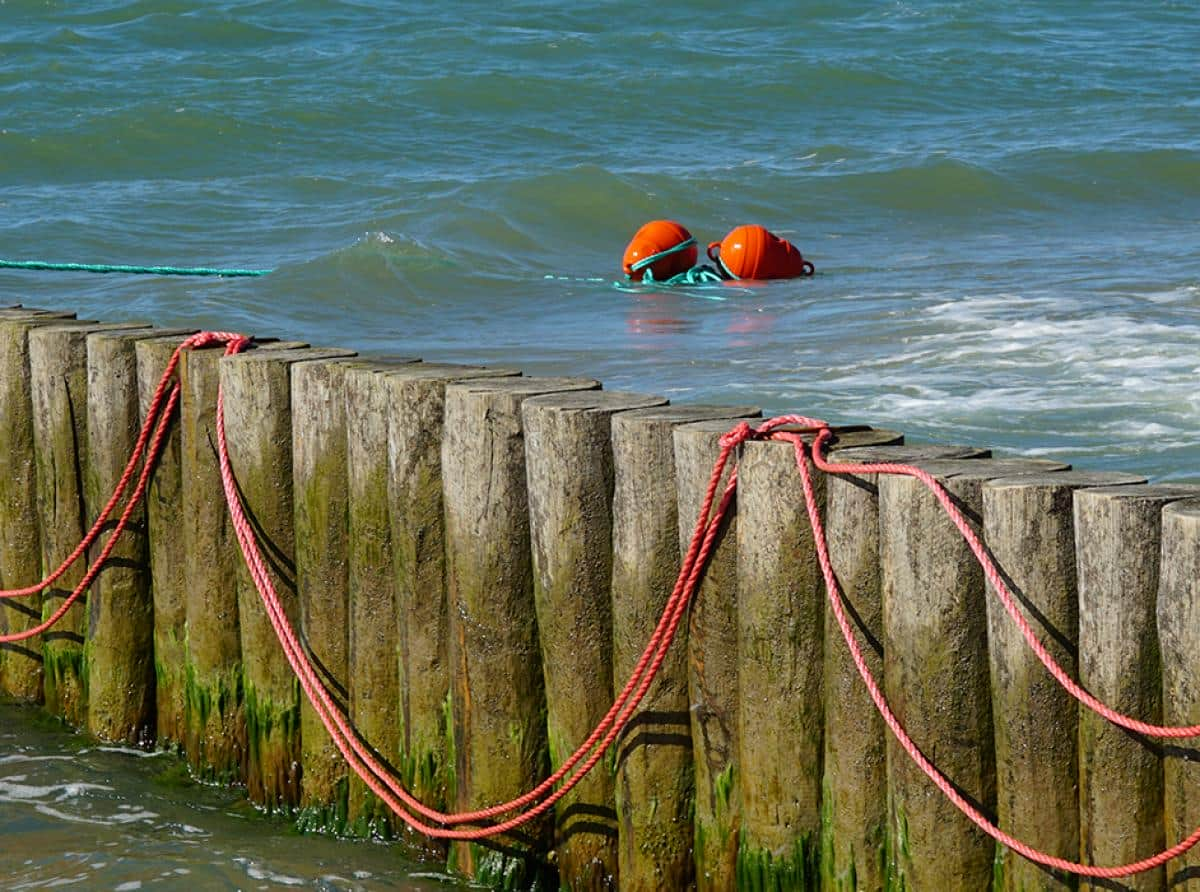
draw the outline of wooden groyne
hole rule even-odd
[[[1032,863],[979,829],[933,785],[882,719],[847,647],[826,590],[823,544],[862,657],[901,725],[965,801],[1012,836],[1069,861],[1111,865],[1145,858],[1189,835],[1197,822],[1194,739],[1165,740],[1127,730],[1083,707],[1047,672],[1000,600],[1006,590],[1048,654],[1103,703],[1159,726],[1200,722],[1200,664],[1194,618],[1200,598],[1200,486],[1150,484],[1135,475],[1084,472],[1057,462],[992,457],[986,447],[906,445],[902,432],[836,425],[823,454],[860,470],[826,474],[805,459],[825,537],[816,536],[795,462],[823,431],[795,420],[770,436],[728,432],[762,414],[753,406],[671,405],[660,396],[608,391],[589,377],[554,378],[260,338],[233,356],[213,344],[178,355],[178,413],[162,428],[161,453],[107,560],[98,562],[141,470],[128,464],[164,373],[189,331],[13,307],[0,310],[0,589],[32,588],[74,552],[123,480],[125,495],[76,563],[34,593],[0,599],[0,688],[106,740],[178,749],[201,780],[242,785],[259,806],[292,815],[304,830],[403,837],[451,868],[494,888],[935,890],[1107,888],[1164,889],[1186,883],[1200,864],[1194,851],[1126,878],[1085,879]],[[352,722],[364,753],[428,808],[404,818],[387,805],[393,794],[343,759],[344,736],[308,698],[276,633],[290,624],[330,701]],[[690,601],[680,601],[676,578],[707,493],[729,510],[712,529]],[[245,564],[222,485],[218,392],[233,483],[263,557],[261,572]],[[945,493],[1000,574],[992,578],[923,480],[888,467],[913,465]],[[455,815],[513,801],[540,811],[494,839],[470,831],[504,820],[513,810],[461,822]],[[589,758],[596,766],[560,799],[520,798],[554,771],[569,777]],[[596,727],[613,741],[605,753],[580,747]],[[262,573],[278,595],[278,612],[260,595]],[[434,839],[412,829],[419,819],[438,830]],[[95,578],[64,608],[90,568]],[[714,460],[731,457],[714,487]],[[642,697],[628,715],[611,705]]]

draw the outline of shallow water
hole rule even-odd
[[[401,845],[297,835],[283,819],[265,817],[247,804],[241,792],[199,785],[188,780],[185,766],[173,755],[105,745],[73,732],[36,710],[0,702],[0,886],[9,891],[67,887],[128,891],[161,888],[271,890],[291,888],[326,890],[369,890],[399,889],[426,892],[466,887],[445,875],[441,866],[421,864]]]

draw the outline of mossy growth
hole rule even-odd
[[[819,844],[815,834],[805,834],[795,839],[790,850],[780,854],[757,848],[743,839],[738,849],[736,869],[737,889],[747,892],[802,892],[818,889],[820,885]]]
[[[398,768],[403,785],[419,799],[434,808],[442,808],[446,802],[445,772],[441,754],[431,749],[418,749],[414,747],[411,751],[402,753],[398,760]]]
[[[349,824],[349,779],[343,776],[334,784],[332,801],[322,804],[315,804],[304,806],[296,811],[294,821],[296,829],[302,833],[322,833],[341,837],[351,835]]]
[[[730,804],[737,780],[735,766],[732,762],[713,778],[713,788],[716,795],[717,808],[716,813],[718,820],[726,820],[731,813]]]
[[[471,844],[473,859],[476,866],[473,883],[496,892],[548,892],[559,887],[557,872],[550,869],[549,865],[531,855],[527,856],[509,851],[502,851]]]
[[[910,855],[908,837],[908,827],[906,813],[896,805],[893,817],[892,832],[886,835],[885,844],[886,859],[885,892],[906,892],[907,884],[901,858],[908,859]]]
[[[188,753],[195,776],[202,782],[223,785],[241,784],[242,767],[232,754],[235,749],[231,746],[219,765],[213,761],[216,755],[207,745],[211,724],[219,724],[223,733],[231,733],[235,726],[235,717],[243,702],[242,668],[240,663],[208,680],[201,680],[193,663],[188,660],[184,676],[184,719],[189,739],[195,743],[197,749]]]
[[[262,747],[264,742],[274,739],[281,741],[299,741],[301,716],[298,679],[293,679],[291,683],[291,697],[282,704],[262,695],[248,679],[243,679],[243,700],[245,711],[249,757],[256,761],[263,757]]]
[[[83,700],[72,707],[80,717],[84,714],[87,694],[87,655],[83,646],[70,642],[60,642],[48,643],[43,647],[43,671],[44,697],[48,706],[53,705],[60,712],[68,707],[63,698],[70,697],[75,690]]]
[[[151,778],[155,785],[171,789],[186,789],[195,783],[186,763],[181,761],[171,760],[168,765]]]
[[[221,717],[228,716],[243,703],[243,680],[241,663],[237,664],[232,668],[216,675],[214,680],[207,682],[200,679],[193,663],[188,661],[185,672],[185,717],[190,727],[202,727],[207,725],[210,717],[214,712]]]
[[[860,859],[875,857],[874,876],[878,878],[886,878],[888,874],[888,861],[889,855],[886,829],[883,823],[877,823],[866,829],[861,836],[866,845],[866,852],[861,852],[851,843],[845,864],[839,864],[836,853],[832,791],[826,782],[823,789],[821,818],[820,866],[823,889],[841,892],[855,892],[860,888],[859,867]]]
[[[365,839],[391,840],[396,838],[394,823],[397,819],[388,807],[373,793],[367,792],[363,796],[359,810],[353,821],[347,821],[347,835]]]

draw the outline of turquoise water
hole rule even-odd
[[[105,745],[69,730],[31,708],[0,702],[0,888],[16,891],[66,887],[90,890],[189,889],[279,890],[293,888],[363,892],[394,889],[423,892],[466,888],[463,883],[446,876],[440,865],[421,865],[394,845],[298,835],[285,820],[262,817],[237,792],[192,784],[181,761],[173,755]]]
[[[1191,3],[778,2],[600,3],[578,8],[543,2],[419,4],[374,2],[192,3],[176,0],[0,3],[0,258],[277,268],[263,280],[188,281],[0,271],[0,296],[100,316],[231,327],[330,344],[517,365],[530,373],[569,371],[678,400],[758,401],[765,408],[886,424],[925,438],[976,443],[1172,479],[1196,479],[1200,180],[1200,19]],[[612,288],[625,242],[644,220],[677,217],[706,244],[741,222],[759,222],[793,240],[817,266],[817,278],[731,293],[723,303],[672,293],[625,294]]]
[[[932,2],[557,4],[543,2],[400,4],[371,0],[195,3],[182,0],[0,1],[0,258],[276,269],[263,279],[175,279],[0,271],[0,301],[76,310],[85,316],[233,328],[326,344],[599,377],[609,388],[661,393],[676,401],[727,401],[896,427],[917,438],[976,444],[1172,480],[1198,480],[1200,333],[1200,82],[1195,75],[1200,19],[1190,2]],[[699,293],[615,289],[623,245],[644,220],[678,218],[705,244],[739,223],[760,222],[796,243],[818,268],[814,279]]]

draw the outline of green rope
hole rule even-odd
[[[664,280],[661,284],[666,285],[718,285],[724,282],[725,278],[712,268],[706,265],[695,267]],[[646,276],[642,281],[654,281],[648,270]]]
[[[0,260],[0,269],[44,270],[55,271],[74,271],[94,273],[117,273],[186,276],[242,277],[261,276],[274,271],[270,269],[227,269],[198,267],[186,268],[163,266],[141,266],[69,263],[50,263],[42,261],[22,261]]]

